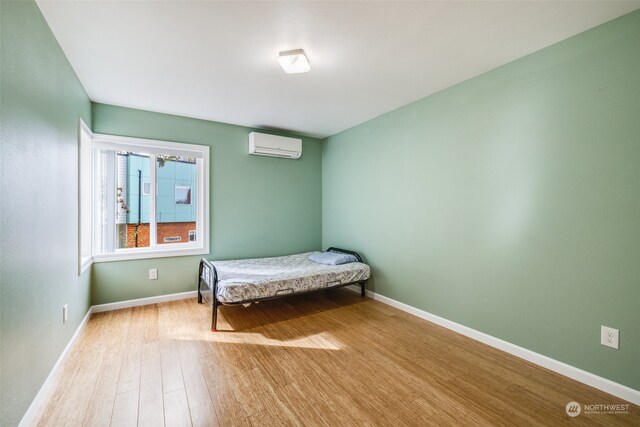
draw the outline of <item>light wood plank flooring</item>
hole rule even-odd
[[[265,302],[247,307],[221,307],[218,333],[210,332],[210,308],[192,299],[94,314],[63,367],[53,394],[42,411],[38,426],[236,426],[324,425],[328,426],[375,425],[640,425],[640,407],[629,405],[630,414],[566,416],[565,407],[569,401],[592,404],[628,403],[385,305],[343,289],[330,292]]]

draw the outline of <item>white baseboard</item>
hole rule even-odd
[[[580,382],[640,406],[640,391],[631,388],[543,355],[492,336],[406,304],[368,290],[366,292],[368,297],[386,304],[418,317],[436,324],[493,347]],[[360,286],[347,286],[349,290],[360,293]]]
[[[60,368],[66,359],[81,333],[85,328],[92,313],[92,307],[90,307],[80,324],[59,357],[39,391],[21,420],[18,427],[27,427],[35,425],[37,421],[43,404],[49,396],[56,379],[59,374]]]
[[[163,302],[172,301],[197,297],[197,291],[190,291],[186,292],[143,298],[111,303],[96,305],[92,306],[92,312],[94,313],[117,310],[119,309],[140,306],[154,304]]]

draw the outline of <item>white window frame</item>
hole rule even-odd
[[[98,262],[166,257],[209,254],[209,146],[146,139],[98,134],[93,134],[92,151],[101,149],[150,153],[150,202],[151,207],[150,218],[150,246],[142,248],[131,248],[117,249],[112,253],[93,253],[93,261]],[[197,163],[196,186],[196,241],[181,243],[157,243],[156,194],[156,155],[168,153],[177,156],[195,158]],[[192,204],[194,195],[192,191]]]
[[[92,253],[92,161],[92,147],[93,133],[83,119],[79,117],[78,126],[78,275],[82,275],[92,264],[93,260]]]

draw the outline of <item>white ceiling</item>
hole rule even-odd
[[[123,1],[38,1],[38,5],[91,99],[98,102],[248,126],[288,130],[316,137],[329,136],[624,14],[640,7],[640,1],[523,1],[361,2]],[[313,70],[308,74],[286,75],[277,63],[278,51],[302,48],[307,52]]]

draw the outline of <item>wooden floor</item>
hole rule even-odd
[[[265,302],[249,307],[221,307],[218,327],[224,332],[210,333],[210,308],[192,299],[94,314],[62,369],[52,398],[45,404],[38,426],[175,426],[316,425],[339,426],[364,425],[608,425],[640,425],[640,408],[631,404],[627,415],[582,414],[572,419],[565,414],[565,407],[570,400],[586,404],[628,403],[370,299],[342,290]]]

